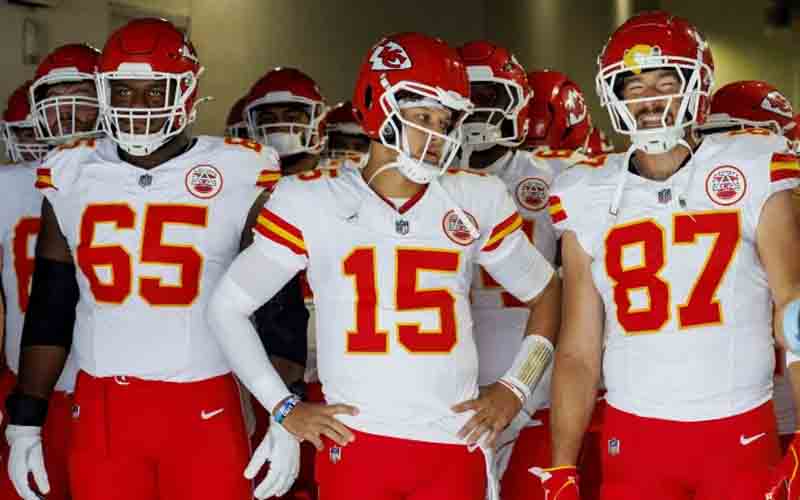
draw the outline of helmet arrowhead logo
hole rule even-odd
[[[565,106],[568,111],[568,126],[573,126],[583,121],[587,115],[587,109],[583,95],[572,87],[568,92],[565,102]]]
[[[398,70],[407,69],[412,67],[412,62],[404,48],[396,42],[390,41],[387,41],[377,46],[374,50],[369,59],[372,64],[371,68],[378,71],[387,70]]]
[[[787,118],[792,118],[792,107],[788,100],[779,91],[772,91],[762,100],[761,107],[766,110],[778,114]]]

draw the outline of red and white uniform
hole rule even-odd
[[[0,170],[0,183],[6,192],[0,201],[0,245],[2,249],[2,282],[5,299],[5,330],[4,345],[6,369],[0,379],[0,399],[5,400],[16,384],[20,355],[23,324],[29,298],[31,280],[33,275],[36,240],[39,232],[42,196],[34,187],[38,162],[11,164]],[[47,419],[43,431],[45,461],[52,489],[47,498],[68,499],[67,450],[71,420],[71,404],[77,371],[73,356],[70,356],[56,386],[56,392],[52,395]],[[0,499],[15,499],[19,498],[6,473],[0,476]],[[8,449],[5,441],[2,446],[2,461],[8,460]]]
[[[547,209],[550,188],[555,178],[565,170],[577,164],[593,167],[602,165],[604,158],[589,159],[575,150],[551,150],[545,146],[532,151],[518,150],[509,152],[484,172],[494,174],[502,180],[514,200],[523,219],[523,231],[547,260],[555,265],[558,240]],[[497,381],[510,367],[524,335],[529,315],[528,308],[500,287],[486,271],[477,267],[473,278],[472,297],[474,327],[480,362],[479,385],[488,385]],[[507,430],[501,438],[498,450],[497,474],[501,476],[501,495],[504,500],[513,500],[519,496],[532,499],[545,498],[539,480],[528,471],[532,466],[547,467],[550,460],[549,403],[551,364],[532,396],[538,403],[537,411],[524,429]]]
[[[695,152],[690,164],[660,183],[630,173],[622,155],[610,155],[603,169],[573,169],[556,180],[549,208],[558,233],[572,230],[583,250],[592,258],[593,280],[605,306],[603,373],[608,403],[603,439],[609,441],[604,456],[604,498],[634,498],[646,481],[663,482],[664,498],[684,498],[670,489],[693,491],[701,498],[713,491],[725,498],[716,488],[739,467],[760,467],[778,460],[775,418],[770,405],[775,358],[772,331],[772,298],[756,247],[756,231],[763,206],[773,193],[797,186],[800,169],[797,158],[784,152],[784,139],[761,132],[742,131],[708,136]],[[657,433],[663,427],[656,460],[644,459],[654,452],[639,433]],[[612,215],[615,195],[625,178],[616,216]],[[674,465],[681,455],[687,467]],[[711,464],[698,467],[700,457]],[[702,427],[705,441],[695,432]]]
[[[249,209],[262,190],[278,179],[278,157],[272,150],[246,140],[198,137],[185,153],[147,171],[121,161],[111,140],[85,140],[56,150],[38,171],[37,184],[53,208],[76,263],[80,294],[72,349],[80,371],[76,392],[70,470],[75,498],[99,498],[110,489],[127,491],[125,498],[151,498],[158,495],[179,498],[249,498],[251,486],[240,475],[250,453],[236,383],[206,321],[205,311],[210,292],[239,250],[241,236]]]
[[[557,248],[557,238],[547,210],[547,201],[554,178],[567,168],[586,159],[582,154],[572,151],[552,151],[547,148],[530,152],[522,150],[510,151],[487,170],[481,172],[495,175],[502,180],[515,203],[523,220],[523,231],[547,260],[554,264]],[[474,329],[479,351],[480,364],[479,385],[495,383],[511,366],[523,336],[528,317],[528,308],[502,289],[485,270],[476,268],[473,278],[472,298]],[[540,384],[540,390],[549,391]]]
[[[521,229],[523,222],[503,184],[495,178],[459,171],[448,173],[396,208],[369,188],[357,169],[347,168],[339,170],[314,171],[283,179],[276,188],[257,223],[256,247],[290,268],[306,270],[316,309],[317,354],[319,375],[328,404],[345,403],[360,408],[357,416],[336,416],[357,433],[357,439],[336,457],[318,453],[317,476],[322,485],[348,470],[344,463],[361,463],[368,448],[383,448],[383,441],[436,443],[429,451],[454,460],[450,453],[458,453],[481,472],[483,459],[467,452],[456,435],[469,416],[453,414],[451,406],[478,395],[478,356],[472,332],[469,292],[475,264],[479,263],[491,272],[520,264],[517,258],[529,244]],[[453,210],[457,203],[481,233],[476,241]],[[526,301],[536,296],[547,283],[526,282],[519,300]],[[303,209],[306,199],[314,199],[318,210]]]

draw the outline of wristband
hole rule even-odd
[[[6,407],[11,425],[30,426],[35,426],[40,427],[44,425],[48,410],[48,400],[16,392],[9,395],[6,401]]]
[[[510,384],[524,394],[526,400],[530,397],[550,363],[553,356],[554,348],[552,344],[547,338],[537,335],[528,335],[523,339],[521,347],[514,360],[511,367],[500,380]]]
[[[275,421],[279,424],[290,414],[301,400],[298,396],[293,395],[285,399],[280,406],[273,417]]]

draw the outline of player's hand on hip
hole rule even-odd
[[[579,477],[576,466],[563,466],[544,469],[536,467],[530,469],[531,473],[539,478],[545,492],[545,497],[549,500],[580,500],[579,483]]]
[[[6,438],[10,447],[8,465],[8,474],[19,496],[25,500],[38,500],[42,498],[29,485],[29,473],[33,475],[34,482],[42,495],[48,494],[50,490],[49,482],[44,463],[41,435],[41,426],[31,426],[9,425],[6,430]]]
[[[279,497],[285,494],[291,487],[299,474],[300,460],[300,442],[280,424],[272,419],[267,434],[254,453],[244,472],[245,478],[252,480],[268,460],[270,462],[269,471],[265,478],[255,489],[255,497],[262,500],[273,496]]]
[[[498,437],[501,433],[521,410],[522,403],[512,390],[498,382],[481,388],[478,398],[459,403],[452,408],[454,412],[459,413],[474,411],[475,413],[465,425],[458,431],[458,437],[466,440],[467,445],[481,444],[494,449]]]
[[[283,420],[282,425],[297,438],[301,441],[309,441],[320,451],[324,449],[322,436],[329,438],[340,446],[345,446],[356,439],[354,434],[334,416],[342,414],[347,415],[358,415],[358,409],[350,405],[340,404],[329,405],[300,402]]]

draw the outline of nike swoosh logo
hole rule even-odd
[[[220,408],[220,409],[209,412],[204,411],[201,411],[201,418],[204,420],[208,420],[224,412],[224,408]]]
[[[749,437],[744,436],[746,435],[740,435],[740,443],[742,446],[746,446],[763,437],[767,435],[765,434],[767,433],[763,432],[762,433]]]

